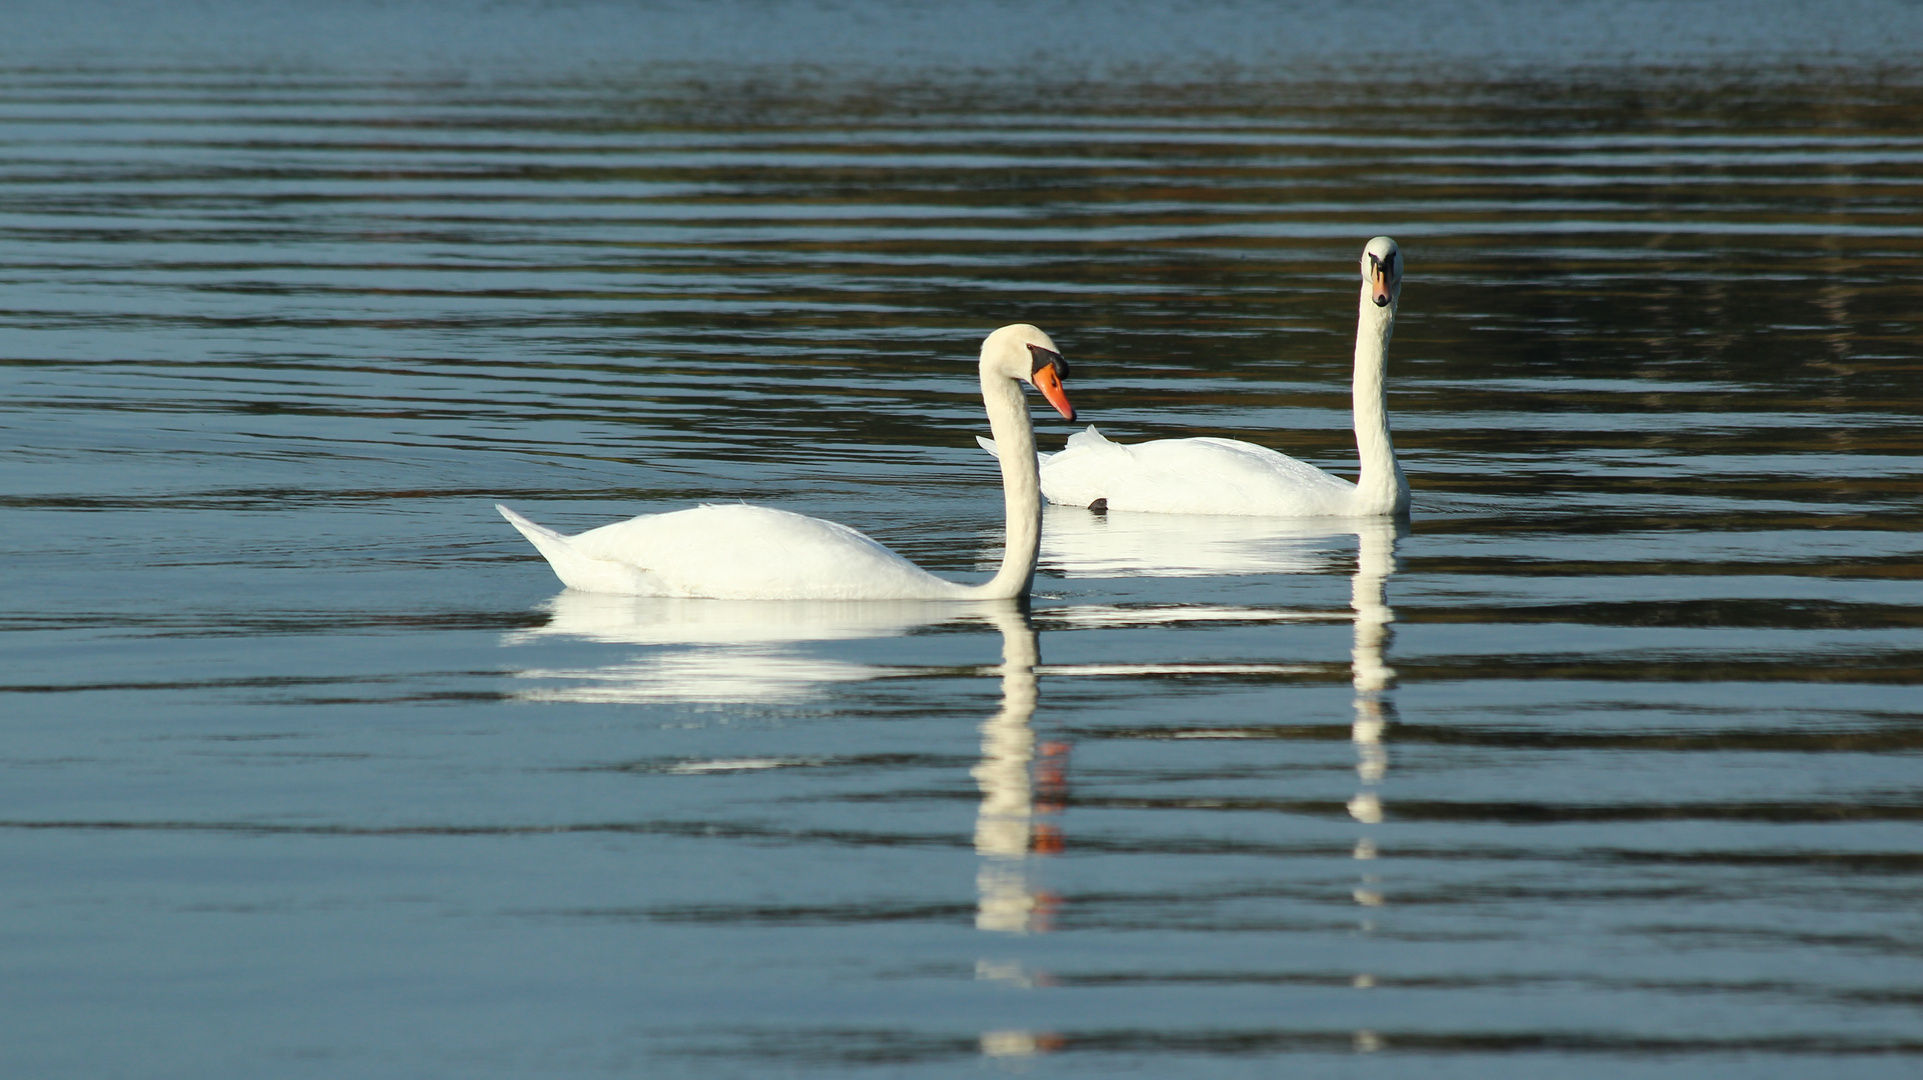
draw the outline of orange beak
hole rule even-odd
[[[1071,421],[1075,419],[1075,411],[1068,398],[1055,364],[1051,363],[1037,368],[1032,375],[1033,383],[1051,405],[1065,418]]]
[[[1379,307],[1387,307],[1392,301],[1386,267],[1372,264],[1367,275],[1373,303]]]

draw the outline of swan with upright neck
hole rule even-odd
[[[982,344],[979,366],[981,392],[1000,454],[1007,527],[1001,570],[985,584],[965,585],[934,576],[860,532],[841,524],[771,508],[747,505],[713,505],[638,517],[570,536],[545,528],[501,505],[496,508],[538,549],[565,585],[582,591],[633,595],[758,600],[993,600],[1023,597],[1030,592],[1038,554],[1042,503],[1035,441],[1022,384],[1034,385],[1066,419],[1075,417],[1061,381],[1068,367],[1052,340],[1033,325],[1017,324],[996,329]]]
[[[1354,484],[1276,451],[1244,441],[1209,437],[1159,440],[1130,445],[1111,442],[1092,427],[1069,438],[1063,451],[1042,458],[1040,472],[1043,493],[1050,502],[1116,511],[1294,517],[1360,517],[1407,514],[1410,486],[1396,458],[1387,414],[1386,359],[1404,269],[1397,243],[1380,235],[1367,242],[1360,263],[1362,279],[1352,385],[1353,419],[1361,468]],[[995,453],[995,446],[982,439],[984,447]]]

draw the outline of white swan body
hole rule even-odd
[[[1165,439],[1132,445],[1113,443],[1091,427],[1070,437],[1063,451],[1040,459],[1042,491],[1050,502],[1111,510],[1191,514],[1303,517],[1362,517],[1407,513],[1410,488],[1395,456],[1386,408],[1386,355],[1401,285],[1402,263],[1394,240],[1377,236],[1364,247],[1352,392],[1353,414],[1360,466],[1355,484],[1291,457],[1246,441],[1218,438]]]
[[[1242,515],[1299,517],[1364,516],[1355,509],[1356,485],[1289,456],[1246,441],[1211,437],[1157,440],[1130,445],[1110,441],[1092,426],[1070,437],[1063,451],[1042,458],[1041,473],[1044,495],[1052,502],[1077,506],[1101,505],[1106,509],[1201,515]]]
[[[635,518],[567,537],[501,506],[496,508],[538,549],[566,586],[583,591],[632,595],[754,600],[978,600],[1023,597],[1030,591],[1039,548],[1041,500],[1036,451],[1022,383],[1034,384],[1066,418],[1074,415],[1060,381],[1067,366],[1049,336],[1032,326],[1018,324],[998,329],[983,342],[980,364],[981,388],[1002,461],[1007,528],[1003,565],[995,577],[982,585],[962,585],[930,574],[860,532],[837,523],[770,508],[746,505],[715,505]]]

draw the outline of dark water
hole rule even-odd
[[[1061,5],[152,5],[24,5],[0,49],[0,633],[0,1063],[8,1075],[114,1077],[594,1075],[1901,1076],[1923,1061],[1923,428],[1922,10],[1912,3],[1103,8]],[[569,595],[490,507],[497,498],[565,528],[742,497],[843,520],[960,579],[998,562],[1001,511],[970,359],[987,329],[1033,320],[1068,351],[1077,405],[1114,437],[1231,433],[1344,470],[1355,254],[1377,232],[1397,237],[1410,266],[1391,360],[1392,414],[1417,503],[1409,528],[1050,512],[1034,608],[632,602]]]

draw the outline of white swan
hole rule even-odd
[[[1380,235],[1366,244],[1360,263],[1362,278],[1353,378],[1353,418],[1361,467],[1355,484],[1273,450],[1244,441],[1209,437],[1159,440],[1133,445],[1113,443],[1092,427],[1069,438],[1063,451],[1041,459],[1041,488],[1050,502],[1100,509],[1170,513],[1302,517],[1360,517],[1407,513],[1409,485],[1396,459],[1387,415],[1385,377],[1387,347],[1392,333],[1403,268],[1396,242]],[[994,445],[979,439],[992,453]]]
[[[982,342],[979,383],[1001,460],[1007,520],[1005,553],[1000,571],[984,585],[962,585],[931,575],[862,533],[833,522],[769,508],[746,505],[712,505],[631,519],[567,537],[501,506],[496,508],[540,551],[566,586],[583,591],[634,595],[756,600],[981,600],[1026,597],[1031,587],[1039,549],[1041,501],[1034,435],[1021,383],[1033,384],[1064,417],[1075,418],[1061,381],[1067,366],[1051,339],[1033,325],[1019,324],[999,328]]]

